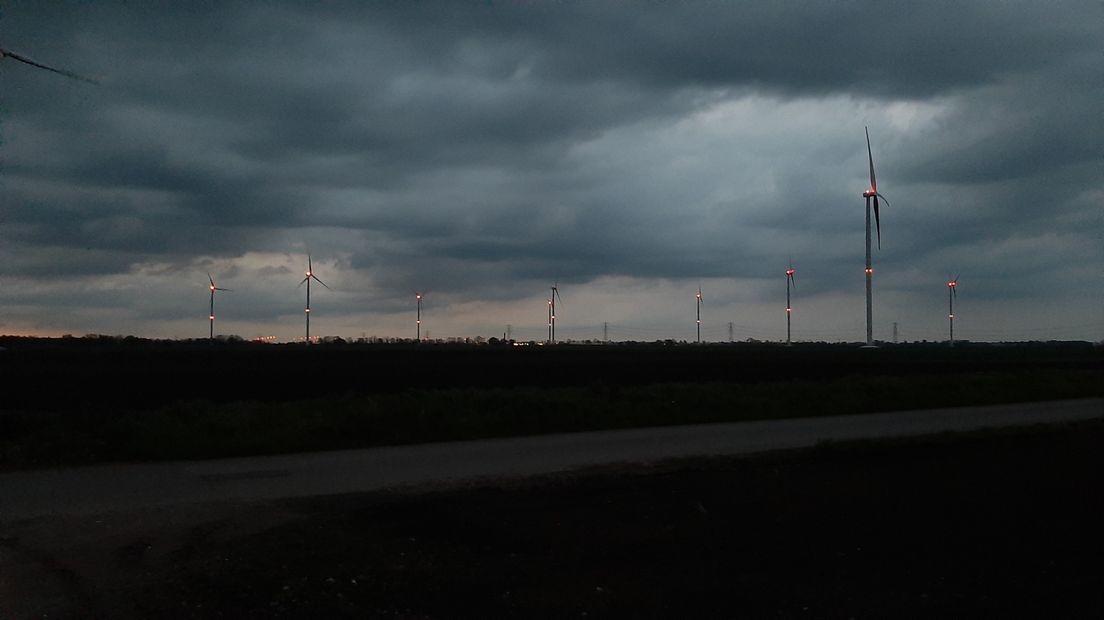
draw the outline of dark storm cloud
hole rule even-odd
[[[1053,233],[1071,248],[1092,243],[1083,215],[1099,182],[1102,5],[1088,2],[839,2],[557,3],[472,2],[276,3],[43,3],[6,7],[0,18],[0,43],[37,59],[96,77],[98,88],[0,62],[1,208],[8,256],[18,247],[25,275],[106,274],[153,261],[185,268],[198,256],[234,258],[249,252],[288,252],[290,239],[354,271],[370,273],[375,286],[404,292],[416,281],[440,291],[502,299],[518,293],[505,282],[588,281],[604,275],[648,278],[755,277],[788,255],[812,258],[824,274],[850,273],[861,241],[861,189],[839,175],[843,161],[862,183],[866,164],[861,128],[869,115],[884,126],[872,128],[879,173],[891,201],[883,215],[886,269],[928,269],[982,243],[1015,247],[1020,240]],[[707,175],[707,158],[683,170],[667,159],[695,154],[694,143],[670,144],[683,130],[679,123],[727,103],[752,100],[754,114],[798,100],[839,114],[781,139],[755,132],[755,121],[739,117],[747,134],[732,137],[746,156]],[[896,104],[931,109],[890,128],[886,109]],[[806,282],[806,290],[831,291],[827,277]],[[687,131],[707,141],[708,122]],[[74,251],[97,256],[93,261],[70,260]],[[1031,262],[993,250],[994,259]]]

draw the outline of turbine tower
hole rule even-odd
[[[879,197],[889,205],[884,196],[880,194],[877,188],[875,173],[870,144],[868,128],[864,128],[866,132],[870,179],[870,187],[861,194],[866,200],[866,233],[865,237],[866,259],[866,347],[871,348],[875,347],[872,335],[872,276],[873,272],[871,260],[871,237],[870,220],[871,202],[873,202],[873,209],[878,239],[878,246],[880,250],[880,228]]]
[[[556,300],[559,299],[562,304],[562,299],[559,294],[557,282],[550,287],[549,310],[549,339],[551,343],[555,343]]]
[[[213,327],[215,319],[214,307],[215,293],[217,291],[229,291],[232,289],[221,288],[216,286],[210,273],[208,271],[209,280],[210,300],[209,323],[210,331],[209,336],[209,340],[213,340],[214,335],[213,332]]]
[[[697,337],[697,343],[701,344],[701,307],[703,303],[703,299],[700,284],[696,296],[696,315]]]
[[[956,275],[953,279],[947,282],[948,290],[949,314],[949,343],[952,348],[954,345],[954,333],[953,329],[954,325],[954,301],[957,295],[956,291],[958,276]]]
[[[308,269],[305,273],[305,277],[299,284],[297,288],[301,287],[305,282],[307,286],[306,291],[306,305],[305,310],[306,332],[306,344],[310,345],[310,313],[311,311],[310,300],[311,280],[316,281],[327,289],[331,288],[315,276],[313,272],[312,264],[310,255],[308,253]]]
[[[792,266],[792,260],[789,267],[785,272],[787,279],[786,315],[787,321],[787,334],[786,345],[791,347],[791,314],[792,310],[791,305],[791,286],[795,288],[796,287],[794,279],[795,270]]]
[[[4,58],[9,58],[42,69],[52,72],[80,81],[92,84],[99,84],[94,80],[66,70],[59,69],[42,64],[12,51],[0,47],[0,61]]]
[[[422,301],[423,293],[416,293],[416,306],[417,310],[416,321],[416,341],[419,342],[421,341],[420,334],[421,318],[422,306]]]

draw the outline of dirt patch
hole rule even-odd
[[[206,618],[705,617],[1104,617],[1104,537],[1099,526],[1103,516],[1104,422],[1075,425],[890,442],[845,444],[751,458],[698,459],[649,465],[611,467],[499,484],[482,483],[275,502],[184,507],[74,519],[41,519],[0,527],[0,617]]]

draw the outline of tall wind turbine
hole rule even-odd
[[[558,284],[554,283],[550,288],[549,309],[549,334],[551,343],[555,343],[556,300],[559,299],[562,304],[562,302],[558,290]]]
[[[786,316],[787,320],[787,337],[786,342],[787,346],[791,346],[791,314],[792,310],[791,305],[791,286],[795,288],[796,287],[794,279],[795,270],[792,265],[792,260],[789,267],[785,272],[787,279]]]
[[[11,58],[22,63],[52,72],[80,81],[92,84],[99,84],[94,80],[75,73],[45,65],[30,59],[22,55],[0,47],[0,61],[4,58]]]
[[[866,234],[865,238],[866,256],[866,347],[870,348],[875,347],[872,336],[872,276],[870,214],[871,201],[873,203],[873,209],[878,239],[878,246],[880,250],[880,228],[879,197],[889,205],[884,196],[878,191],[876,181],[875,172],[870,144],[868,128],[864,128],[866,132],[870,179],[870,187],[861,194],[866,200]]]
[[[316,281],[327,289],[331,288],[315,276],[313,272],[312,264],[310,255],[308,253],[308,269],[305,273],[305,277],[299,284],[297,288],[301,287],[305,282],[307,286],[306,291],[306,305],[305,309],[306,329],[306,344],[310,345],[310,313],[311,311],[310,300],[311,280]]]
[[[420,336],[421,316],[422,308],[422,293],[416,293],[416,306],[417,310],[416,321],[416,341],[419,342],[421,341]]]
[[[232,289],[221,288],[216,286],[210,273],[208,272],[209,279],[210,301],[209,323],[210,329],[209,339],[213,341],[213,327],[215,319],[214,307],[215,291],[229,291]]]
[[[697,343],[701,344],[701,307],[703,303],[703,298],[700,284],[696,296],[696,314],[697,336]]]
[[[954,313],[954,304],[957,294],[956,292],[958,276],[956,275],[953,279],[947,282],[948,290],[949,314],[949,343],[952,348],[954,345],[954,333],[953,329],[955,316]]]

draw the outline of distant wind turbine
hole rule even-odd
[[[423,293],[416,293],[416,306],[417,310],[416,319],[416,341],[419,342],[421,341],[420,334],[422,303]]]
[[[549,339],[551,343],[555,343],[556,338],[555,333],[556,311],[556,302],[557,298],[562,303],[558,290],[558,284],[554,283],[550,288],[549,309]]]
[[[53,72],[72,79],[92,84],[99,84],[96,80],[91,79],[72,72],[56,68],[42,64],[24,56],[4,48],[0,47],[0,61],[4,58],[9,58],[42,69]]]
[[[700,284],[696,296],[696,314],[697,336],[697,343],[701,344],[701,307],[703,303],[703,298]]]
[[[308,253],[308,269],[303,280],[299,284],[297,288],[301,287],[305,282],[307,286],[306,291],[306,305],[305,309],[306,329],[306,343],[310,345],[310,315],[311,309],[310,300],[311,280],[317,281],[326,288],[330,288],[313,273],[312,263],[310,255]]]
[[[947,282],[948,290],[949,312],[949,343],[952,348],[954,345],[954,333],[953,329],[954,325],[954,304],[957,294],[956,292],[958,276],[956,275],[953,279]]]
[[[878,246],[880,250],[880,227],[879,198],[888,203],[884,196],[878,191],[869,137],[868,127],[866,131],[870,179],[870,187],[861,194],[866,200],[866,270],[866,347],[871,348],[875,346],[872,335],[872,276],[870,214],[871,203],[873,200],[873,209],[878,239]]]
[[[787,321],[787,337],[786,342],[787,346],[791,346],[791,314],[792,310],[791,305],[791,295],[790,291],[791,287],[795,288],[796,286],[794,278],[795,270],[792,265],[792,260],[789,267],[785,272],[787,279],[786,315]]]
[[[209,279],[210,301],[209,324],[210,330],[209,339],[213,341],[213,327],[215,319],[214,307],[215,291],[229,291],[232,289],[221,288],[216,286],[210,273],[208,272]]]

